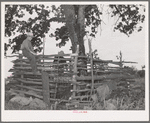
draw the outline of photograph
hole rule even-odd
[[[149,50],[149,23],[149,10],[147,1],[135,1],[129,2],[125,1],[107,2],[96,1],[96,2],[85,1],[77,2],[70,1],[66,2],[31,2],[24,1],[20,2],[1,2],[1,89],[1,103],[2,121],[149,121]]]

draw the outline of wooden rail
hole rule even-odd
[[[118,79],[123,82],[134,82],[134,76],[127,74],[123,74],[129,69],[121,67],[120,66],[120,61],[105,60],[97,59],[93,59],[92,54],[93,53],[90,53],[90,57],[84,56],[78,56],[79,49],[77,47],[77,50],[75,54],[65,54],[66,58],[54,58],[58,54],[48,55],[40,55],[38,56],[37,65],[37,69],[41,72],[35,75],[31,72],[31,66],[28,59],[24,59],[20,57],[16,60],[13,60],[14,65],[12,69],[9,70],[13,73],[12,82],[17,89],[17,90],[14,89],[16,92],[42,99],[43,100],[48,104],[52,103],[52,101],[59,101],[64,100],[62,101],[70,103],[70,105],[73,105],[75,101],[83,105],[87,105],[85,104],[90,103],[92,102],[88,100],[91,95],[88,93],[91,92],[96,91],[96,88],[100,86],[109,81],[115,80]],[[63,93],[69,86],[70,90],[66,93],[71,93],[71,95],[70,99],[66,100],[62,99],[57,99],[57,94]],[[119,65],[116,67],[112,67],[107,65],[109,64],[107,63]],[[121,64],[126,63],[135,63],[137,62],[124,61],[123,60]],[[80,76],[80,71],[82,71],[86,73],[84,76]],[[88,64],[82,64],[82,59],[86,60]],[[66,61],[66,63],[59,63],[60,59]],[[31,90],[35,92],[35,94],[30,92],[26,92],[26,90]],[[53,63],[54,59],[59,61],[57,63]],[[42,94],[40,95],[36,94],[36,92],[38,92]],[[41,73],[45,72],[46,76]],[[80,96],[81,92],[83,95]],[[44,61],[43,63],[43,59],[44,57]]]

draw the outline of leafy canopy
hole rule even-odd
[[[50,5],[52,6],[39,4],[17,5],[12,5],[10,4],[5,6],[5,35],[6,37],[10,37],[9,42],[5,42],[5,56],[9,46],[12,50],[12,53],[14,53],[20,49],[20,45],[22,42],[26,37],[25,32],[32,30],[34,37],[32,40],[32,45],[37,48],[35,48],[35,52],[41,52],[43,47],[42,46],[42,39],[47,33],[51,37],[55,37],[56,41],[60,40],[60,42],[57,46],[62,47],[60,46],[65,46],[66,43],[69,39],[69,34],[68,29],[66,25],[65,18],[62,7],[60,6]],[[145,6],[143,5],[108,5],[111,10],[111,17],[117,16],[119,18],[118,19],[115,24],[114,31],[117,30],[127,35],[128,36],[134,32],[132,31],[140,31],[142,30],[142,26],[140,26],[140,23],[143,23],[145,19],[145,16],[141,11],[145,12]],[[85,34],[89,34],[90,36],[94,37],[97,32],[97,28],[101,25],[103,20],[101,18],[102,13],[97,5],[87,5],[84,12],[85,16]],[[51,23],[54,22],[64,23],[64,25],[58,28],[56,28],[56,30],[53,35],[50,31]],[[78,17],[78,9],[80,5],[73,5],[74,7],[76,20]],[[29,19],[24,19],[24,18],[27,13],[29,17]],[[86,27],[90,27],[91,31],[86,31]],[[35,17],[32,15],[36,14],[36,16]]]

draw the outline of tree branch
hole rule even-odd
[[[121,16],[122,16],[121,12],[119,10],[116,6],[115,4],[114,6],[116,10],[117,10],[120,15]]]
[[[62,18],[54,17],[50,19],[49,22],[57,22],[55,21],[60,22],[66,22],[65,19],[66,18]]]
[[[115,4],[114,6],[116,10],[117,10],[120,15],[121,18],[123,15],[116,6]],[[123,30],[124,33],[129,37],[128,33]],[[128,25],[127,19],[126,21],[125,19],[125,23]],[[120,19],[118,17],[118,20],[117,21]],[[118,22],[116,22],[116,23],[117,23]]]

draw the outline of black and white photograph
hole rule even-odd
[[[2,121],[89,121],[149,121],[149,115],[149,51],[149,41],[148,37],[149,31],[149,9],[147,1],[134,1],[130,2],[122,1],[102,1],[87,1],[75,2],[71,1],[65,2],[62,1],[58,2],[31,2],[24,1],[20,2],[1,2],[1,105]]]

